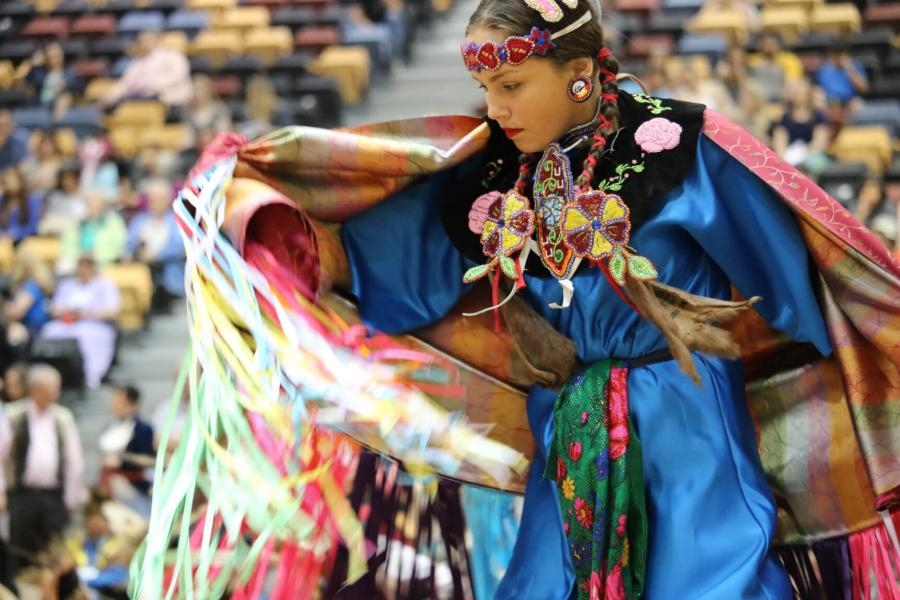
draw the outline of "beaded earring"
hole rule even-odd
[[[589,99],[593,91],[593,84],[589,76],[583,75],[570,81],[567,88],[567,92],[570,98],[573,102],[580,103],[584,102]]]

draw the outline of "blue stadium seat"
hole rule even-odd
[[[13,115],[17,126],[24,129],[32,129],[47,128],[51,126],[52,122],[51,114],[49,109],[45,107],[28,107],[14,110]]]
[[[163,31],[165,24],[165,18],[161,12],[157,11],[142,12],[135,11],[125,14],[120,20],[118,26],[118,33],[121,35],[131,35],[136,34],[142,31]]]
[[[92,42],[91,47],[91,55],[96,57],[107,58],[112,61],[116,61],[125,55],[131,44],[128,40],[124,40],[116,38],[111,38],[107,39],[98,39]]]
[[[59,127],[65,127],[73,129],[78,137],[83,137],[95,134],[102,130],[102,115],[100,109],[95,107],[83,107],[79,108],[71,108],[59,119],[54,124]]]
[[[204,13],[187,10],[176,10],[167,19],[165,29],[173,31],[183,31],[190,38],[194,37],[197,33],[207,28],[208,24],[208,16]]]
[[[865,52],[872,52],[883,58],[890,54],[894,46],[893,40],[895,36],[890,29],[880,29],[865,30],[858,33],[849,40],[848,44],[851,54],[855,54]]]
[[[703,5],[703,0],[662,0],[661,12],[670,15],[674,14],[682,16],[690,16],[698,12]]]
[[[16,41],[3,42],[0,46],[0,59],[6,59],[18,61],[32,56],[39,46],[38,42],[34,40],[14,40]]]
[[[868,100],[850,116],[852,125],[882,125],[888,128],[894,137],[900,135],[900,101],[893,99],[885,99],[881,100]]]
[[[62,0],[53,10],[53,14],[57,16],[64,16],[75,17],[80,16],[90,11],[90,7],[87,0]]]
[[[276,11],[271,18],[271,26],[285,26],[290,28],[294,31],[302,27],[312,25],[316,23],[315,14],[311,9],[303,7],[284,7]]]
[[[726,53],[728,46],[726,39],[722,36],[718,35],[709,35],[687,34],[678,41],[678,53],[685,55],[700,54],[707,55],[712,61],[722,56]]]

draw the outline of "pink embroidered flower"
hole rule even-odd
[[[615,531],[620,537],[624,537],[626,529],[627,516],[625,514],[621,514],[618,519],[617,526]]]
[[[557,458],[557,484],[559,485],[566,476],[567,472],[565,464],[561,458]]]
[[[577,462],[580,458],[582,454],[582,444],[579,442],[574,442],[570,444],[569,451],[569,456],[572,461]]]
[[[617,564],[607,577],[606,584],[606,600],[625,600],[625,597],[621,565]]]
[[[603,587],[603,583],[601,577],[596,571],[592,571],[590,581],[590,600],[604,600]]]
[[[501,193],[497,191],[492,191],[478,197],[473,203],[468,216],[470,230],[474,233],[480,236],[483,230],[485,221],[488,217],[488,210],[492,203],[500,199]]]
[[[579,496],[574,502],[575,518],[584,528],[589,529],[592,527],[593,521],[593,510],[589,503]]]
[[[582,425],[585,425],[587,423],[588,419],[588,414],[585,410],[581,415],[581,421]]]
[[[566,521],[564,521],[564,534],[567,535],[569,534],[570,528],[569,523]]]
[[[636,131],[634,135],[635,140],[644,152],[651,153],[657,153],[677,147],[680,142],[680,136],[682,132],[682,127],[678,124],[665,118],[657,117],[643,123]]]

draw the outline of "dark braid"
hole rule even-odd
[[[523,153],[519,155],[519,173],[515,185],[515,190],[524,196],[530,180],[531,155],[527,153]]]
[[[618,129],[619,123],[618,93],[617,76],[620,65],[610,52],[604,46],[599,53],[597,58],[599,67],[600,79],[600,96],[599,125],[592,137],[592,143],[588,155],[583,164],[583,171],[576,181],[576,185],[583,191],[587,190],[593,182],[594,172],[602,154],[607,147],[609,137]]]

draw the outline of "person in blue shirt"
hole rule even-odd
[[[7,336],[12,346],[25,347],[37,334],[42,326],[50,320],[48,308],[48,299],[53,290],[53,279],[49,267],[35,254],[25,251],[19,251],[11,274],[12,297],[5,307],[5,315],[8,321]]]
[[[15,245],[27,237],[36,234],[38,221],[41,213],[42,203],[40,195],[35,193],[29,193],[23,175],[18,167],[9,167],[0,174],[0,236],[10,237]]]
[[[864,70],[861,65],[850,57],[845,48],[837,46],[830,49],[827,58],[816,72],[816,81],[823,90],[829,103],[845,106],[858,95],[868,93],[869,86]]]
[[[19,165],[28,157],[29,153],[26,141],[15,134],[16,126],[12,113],[8,110],[4,109],[0,109],[0,170]]]

